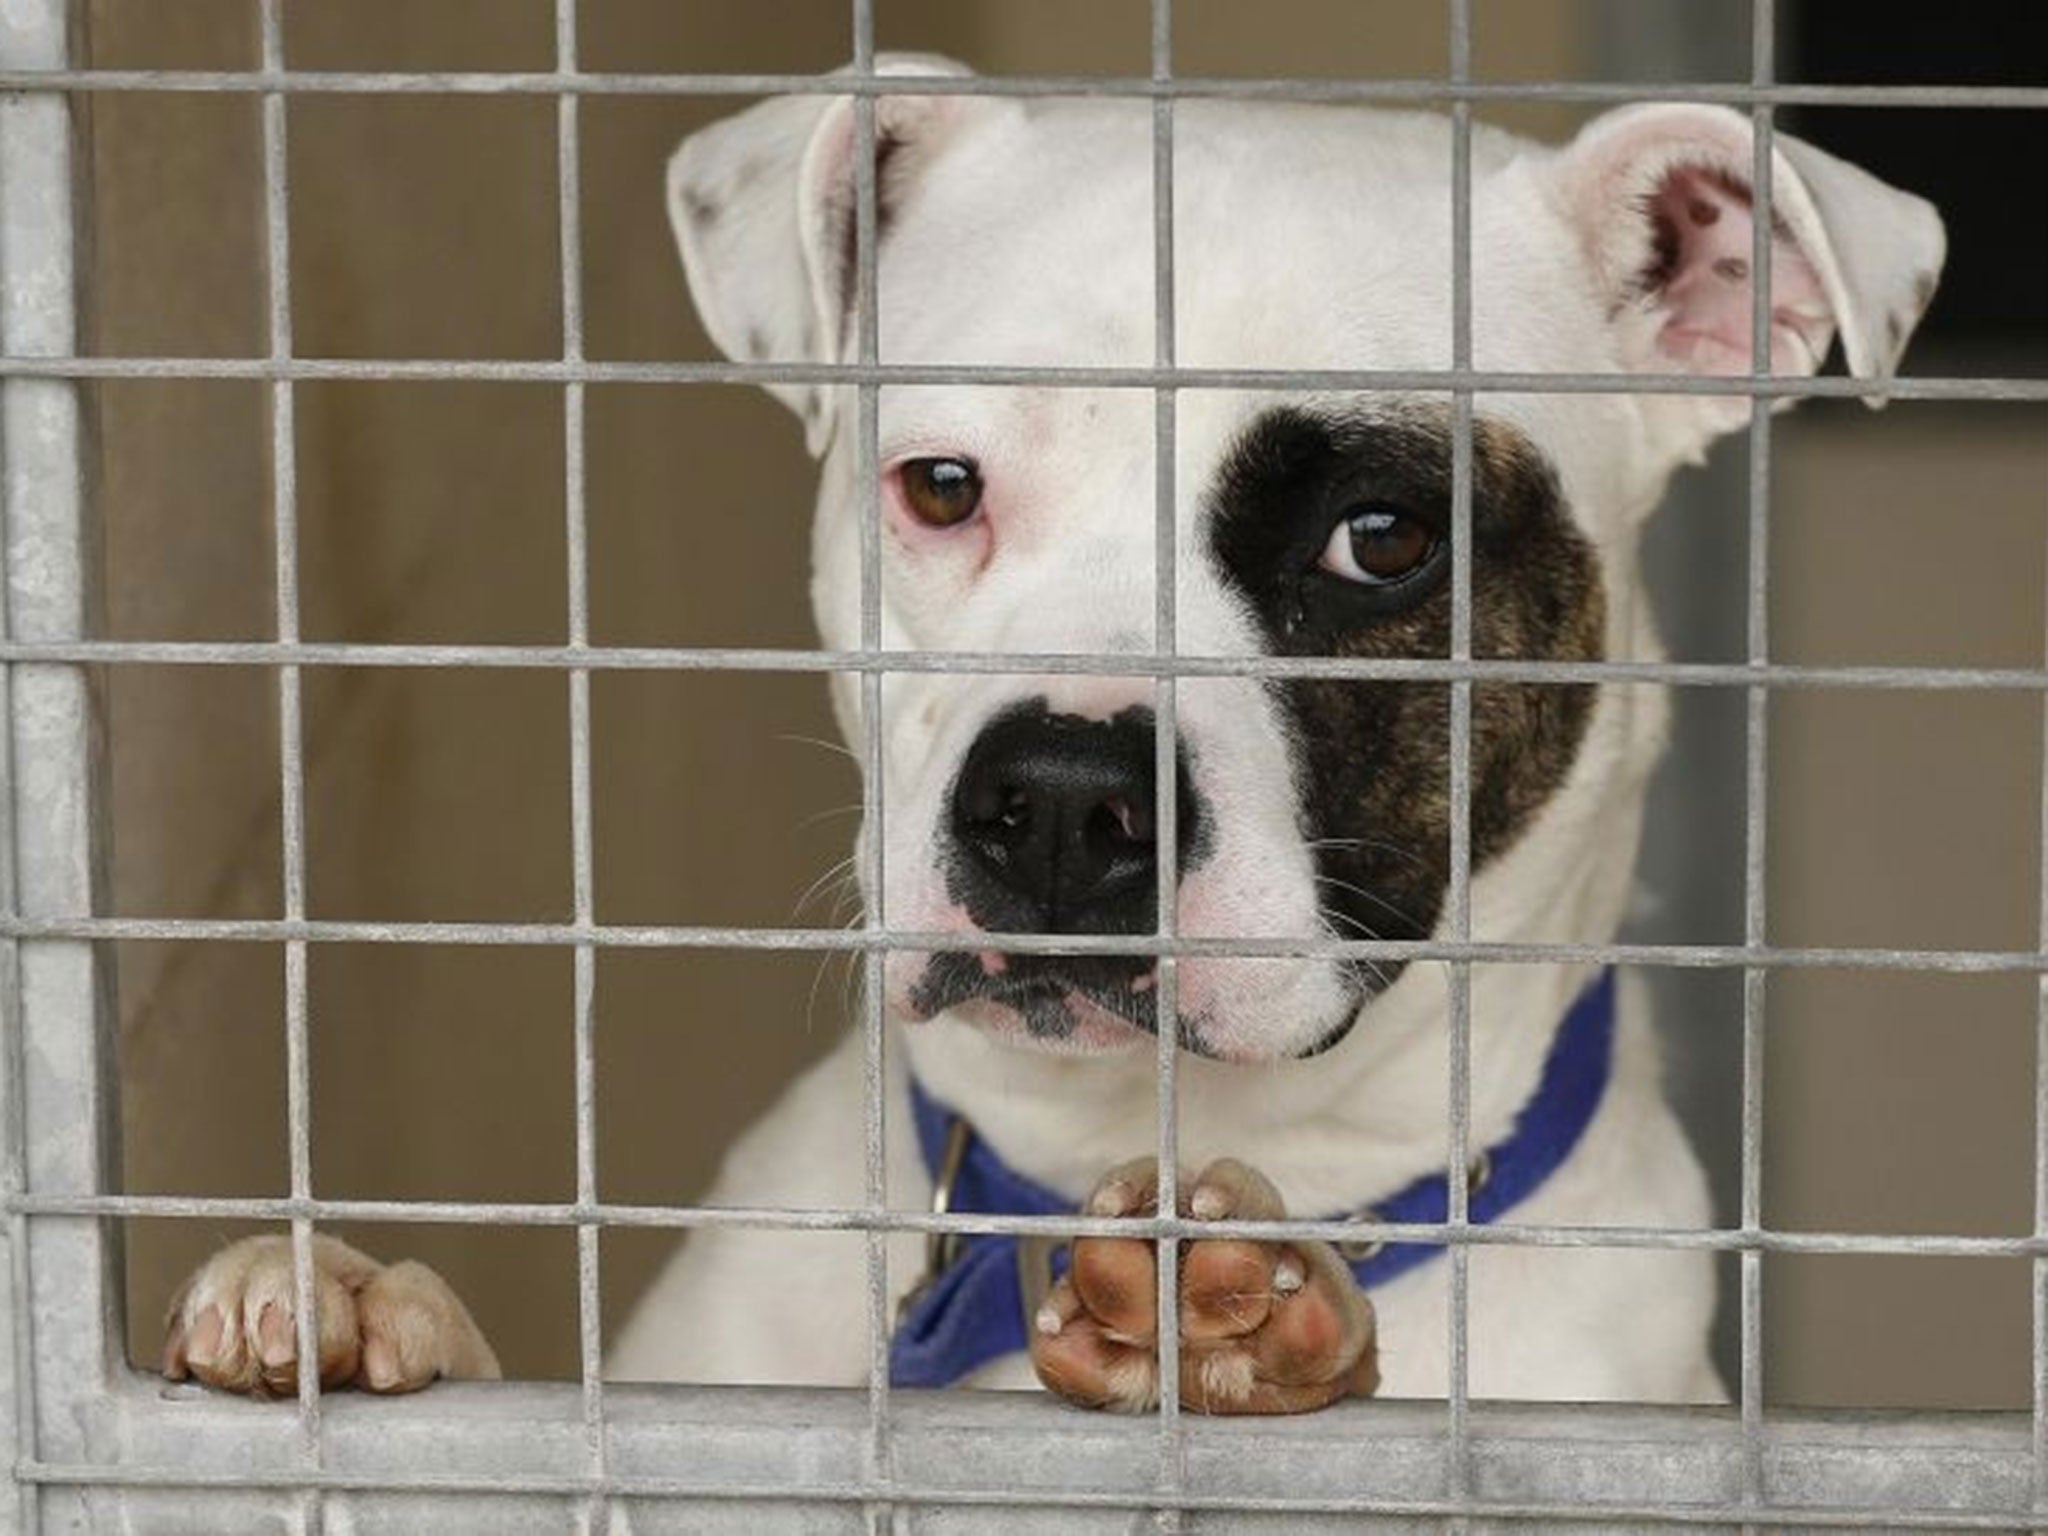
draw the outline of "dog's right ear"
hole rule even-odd
[[[685,139],[667,166],[667,205],[694,300],[712,341],[734,362],[826,363],[841,360],[852,328],[856,299],[854,150],[857,136],[853,97],[820,95],[772,98]],[[917,94],[876,97],[875,140],[878,234],[933,150],[953,136],[971,111],[1001,109],[993,98]],[[818,384],[777,382],[766,387],[803,419],[809,451],[820,455],[832,437],[834,391]],[[936,55],[882,54],[875,60],[878,74],[916,77],[957,77],[972,74],[963,65]]]

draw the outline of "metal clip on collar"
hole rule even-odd
[[[1361,1263],[1376,1257],[1386,1246],[1386,1240],[1381,1238],[1362,1239],[1337,1243],[1339,1254],[1350,1263]],[[1468,1200],[1486,1186],[1492,1175],[1491,1155],[1483,1149],[1472,1158],[1468,1166],[1466,1188]],[[1384,1219],[1376,1209],[1366,1208],[1349,1219],[1353,1222],[1368,1225],[1380,1223]]]
[[[955,1116],[950,1121],[942,1157],[935,1177],[930,1206],[932,1214],[942,1216],[949,1212],[954,1191],[972,1134],[971,1126],[963,1117]],[[961,1234],[934,1230],[927,1234],[924,1273],[898,1303],[897,1315],[899,1323],[958,1257]]]

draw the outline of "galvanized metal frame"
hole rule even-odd
[[[576,0],[557,0],[553,71],[481,74],[291,71],[281,0],[259,0],[261,67],[248,72],[73,69],[64,0],[15,0],[0,20],[0,436],[6,454],[0,772],[11,835],[0,840],[0,1191],[8,1262],[0,1268],[0,1434],[12,1438],[14,1498],[0,1506],[0,1530],[272,1528],[423,1514],[495,1531],[605,1528],[623,1510],[639,1529],[753,1528],[773,1510],[873,1530],[908,1510],[956,1528],[1007,1529],[1022,1510],[1148,1519],[1377,1514],[1458,1529],[1475,1520],[1653,1526],[2048,1529],[2048,856],[2040,944],[2032,951],[1772,947],[1764,928],[1766,710],[1774,687],[2048,690],[2048,668],[1795,667],[1770,660],[1766,605],[1771,415],[1751,415],[1749,637],[1744,663],[1502,663],[1472,657],[1470,538],[1474,399],[1491,391],[1735,393],[1761,400],[1858,394],[1854,381],[1767,376],[1772,111],[1790,104],[2048,108],[2048,89],[1781,85],[1775,78],[1773,0],[1751,0],[1753,68],[1747,84],[1662,86],[1473,81],[1471,0],[1449,0],[1450,66],[1444,81],[1194,81],[1172,70],[1173,0],[1151,0],[1151,71],[1138,79],[881,80],[875,73],[873,0],[851,0],[855,70],[846,76],[604,74],[579,69]],[[1041,1399],[889,1393],[884,1239],[893,1232],[1107,1232],[1106,1221],[902,1213],[886,1208],[880,961],[889,948],[957,949],[959,937],[894,929],[877,900],[856,932],[600,924],[595,917],[589,677],[594,670],[858,672],[870,826],[880,827],[879,722],[888,672],[1113,672],[1156,679],[1162,919],[1151,941],[1018,934],[993,941],[1021,951],[1156,953],[1168,1010],[1181,956],[1215,954],[1439,960],[1451,979],[1450,1168],[1469,1147],[1470,970],[1473,964],[1583,962],[1740,969],[1744,977],[1741,1213],[1734,1229],[1472,1227],[1463,1178],[1449,1177],[1447,1226],[1204,1223],[1203,1234],[1428,1240],[1450,1247],[1452,1372],[1448,1405],[1364,1403],[1285,1423],[1184,1420],[1175,1403],[1175,1265],[1160,1265],[1166,1407],[1151,1423],[1073,1414]],[[1489,101],[1614,102],[1647,98],[1722,102],[1749,110],[1756,126],[1758,371],[1745,379],[1496,373],[1471,366],[1471,108]],[[137,1216],[288,1221],[294,1238],[303,1352],[310,1353],[311,1231],[323,1220],[572,1226],[578,1234],[579,1384],[444,1387],[413,1401],[326,1400],[309,1377],[293,1414],[173,1388],[126,1368],[116,1343],[118,1223]],[[885,91],[1129,97],[1152,102],[1156,355],[1146,369],[905,367],[880,358],[876,321],[874,101]],[[1215,96],[1443,104],[1452,118],[1453,365],[1435,372],[1190,369],[1176,364],[1173,289],[1174,108],[1181,99]],[[1176,646],[1174,446],[1182,390],[1267,387],[1432,390],[1453,401],[1453,625],[1447,660],[1367,661],[1182,657]],[[909,382],[1130,388],[1154,392],[1157,603],[1153,654],[1113,657],[890,652],[881,647],[876,422],[880,388]],[[837,365],[598,362],[583,347],[579,112],[588,95],[752,95],[785,91],[854,97],[859,319],[855,360]],[[1772,969],[1814,966],[2029,973],[2039,978],[2035,1231],[2011,1238],[1772,1232],[1760,1208],[1764,980]],[[587,385],[614,382],[822,382],[854,387],[862,485],[862,639],[854,652],[591,646],[584,429]],[[1174,932],[1175,687],[1182,676],[1410,677],[1450,686],[1453,870],[1446,937],[1426,941],[1193,939]],[[1471,689],[1477,680],[1627,681],[1746,690],[1745,936],[1741,945],[1503,944],[1472,939],[1469,860]],[[543,94],[556,98],[563,355],[542,361],[300,359],[291,344],[289,99],[326,92]],[[313,379],[468,379],[559,383],[563,390],[567,643],[561,646],[320,645],[298,633],[294,386]],[[845,949],[866,967],[865,1200],[846,1210],[618,1206],[599,1199],[595,1172],[594,981],[600,947]],[[573,951],[577,1196],[567,1203],[328,1201],[314,1194],[308,1146],[307,946],[343,942],[548,945]],[[332,922],[307,917],[300,680],[306,667],[542,668],[568,677],[573,907],[569,924]],[[270,346],[259,358],[79,357],[75,340],[72,95],[173,89],[261,95]],[[270,386],[277,637],[271,642],[112,642],[90,638],[78,384],[105,378],[246,378]],[[278,920],[109,919],[96,903],[91,666],[267,666],[278,680],[284,905]],[[276,943],[284,954],[290,1194],[273,1200],[118,1194],[98,943],[139,938]],[[1762,1395],[1761,1255],[1775,1251],[2029,1256],[2036,1280],[2032,1415],[1766,1415]],[[1534,1408],[1470,1401],[1465,1363],[1468,1251],[1496,1244],[1735,1251],[1741,1260],[1741,1376],[1734,1410]],[[598,1243],[605,1228],[726,1225],[865,1234],[872,1380],[868,1394],[606,1387],[599,1368]],[[1900,380],[1899,398],[2048,401],[2048,380]],[[1161,1042],[1157,1141],[1172,1209],[1176,1056]],[[1193,1230],[1170,1216],[1144,1225],[1168,1253]]]

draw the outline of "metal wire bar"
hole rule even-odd
[[[1179,1532],[1186,1467],[1181,1414],[1179,1240],[1168,1235],[1159,1241],[1155,1261],[1159,1409],[1158,1488],[1167,1505],[1156,1513],[1160,1531]],[[1177,442],[1178,396],[1169,383],[1154,395],[1154,656],[1170,659],[1178,653]],[[1151,127],[1153,224],[1154,363],[1170,380],[1176,364],[1175,167],[1174,97],[1169,90],[1153,98]],[[1179,874],[1177,685],[1171,675],[1157,679],[1154,696],[1156,933],[1164,943],[1176,936]],[[1178,962],[1172,954],[1162,954],[1156,964],[1155,1015],[1158,1020],[1155,1093],[1158,1208],[1171,1214],[1179,1206],[1178,1033]],[[1152,79],[1169,89],[1173,82],[1173,0],[1150,0]]]
[[[880,362],[879,212],[877,173],[878,143],[874,95],[855,97],[853,145],[857,358],[865,366]],[[861,676],[862,847],[863,929],[870,934],[886,934],[886,783],[883,744],[885,702],[882,673],[869,671]],[[888,1207],[884,974],[885,950],[869,949],[862,958],[863,1104],[865,1200],[871,1214]],[[859,504],[861,644],[866,650],[882,647],[882,572],[879,449],[879,384],[870,378],[857,385],[856,481]],[[868,1227],[865,1252],[869,1341],[867,1477],[887,1487],[895,1475],[891,1419],[887,1253],[880,1227]],[[851,0],[855,77],[871,85],[876,77],[873,0]],[[879,1534],[895,1509],[886,1498],[868,1505],[870,1529]]]
[[[1577,1505],[1586,1518],[1648,1506],[1727,1516],[1742,1509],[1736,1418],[1727,1410],[1653,1406],[1534,1408],[1483,1402],[1474,1406],[1475,1457],[1485,1469],[1485,1509]],[[749,1499],[811,1485],[858,1487],[866,1407],[857,1395],[765,1389],[689,1394],[621,1384],[611,1398],[620,1445],[611,1489],[622,1498],[730,1488]],[[1770,1425],[1770,1455],[1797,1480],[1784,1501],[1794,1511],[1935,1514],[2025,1521],[2028,1451],[2020,1414],[1839,1417],[1790,1413]],[[1154,1434],[1141,1420],[1069,1412],[1033,1394],[900,1394],[897,1409],[911,1486],[969,1500],[1021,1505],[1111,1499],[1147,1509],[1154,1498],[1145,1454]],[[1423,1403],[1346,1404],[1307,1418],[1247,1424],[1188,1418],[1193,1498],[1446,1507],[1441,1407]],[[402,1488],[416,1476],[488,1481],[515,1493],[545,1482],[591,1486],[577,1450],[579,1407],[572,1387],[535,1383],[452,1386],[412,1401],[335,1399],[327,1427],[335,1465],[347,1474]],[[302,1476],[276,1433],[277,1417],[201,1394],[165,1405],[145,1376],[120,1380],[110,1410],[130,1427],[126,1460],[145,1470],[174,1465],[194,1479]],[[475,1529],[557,1529],[561,1520],[535,1521],[536,1506],[500,1502],[468,1514]],[[163,1510],[188,1513],[189,1493],[136,1489],[137,1528],[159,1529]],[[377,1451],[392,1439],[432,1435],[438,1455],[397,1463]],[[693,1513],[650,1506],[648,1513],[663,1528]],[[90,1466],[95,1457],[49,1455],[46,1462]],[[350,1499],[349,1514],[387,1512]]]
[[[33,219],[36,180],[61,184],[69,172],[61,153],[68,136],[63,101],[0,105],[0,194],[7,222],[0,226],[0,336],[9,350],[75,350],[68,262],[39,260]],[[43,1443],[40,1351],[30,1219],[16,1206],[6,1214],[6,1269],[0,1276],[0,1298],[8,1310],[0,1387],[0,1436],[13,1460],[28,1461],[65,1451]],[[12,1202],[31,1188],[33,1163],[28,1128],[30,1046],[22,944],[9,940],[0,951],[0,1176],[0,1197]],[[8,668],[0,670],[0,700],[6,725],[0,737],[0,910],[19,914],[32,905],[31,843],[41,826],[29,810],[15,727],[30,686]],[[0,548],[0,631],[10,638],[54,627],[22,612],[21,576],[13,557],[15,541],[31,534],[21,503],[40,489],[15,456],[11,439],[0,503],[5,525]],[[18,1480],[0,1510],[0,1530],[40,1530],[45,1504],[40,1485]],[[40,46],[62,61],[66,37],[52,17],[40,37],[27,15],[15,17],[0,44],[15,59]],[[0,389],[0,405],[9,427],[26,390],[12,383]],[[17,275],[22,267],[42,274],[41,282]],[[56,244],[68,244],[70,229],[62,228]],[[55,161],[37,170],[35,162],[48,154]],[[59,454],[74,446],[56,440]]]
[[[120,918],[0,916],[0,937],[226,942],[390,943],[563,948],[582,941],[606,948],[744,949],[817,953],[898,949],[932,953],[970,952],[993,947],[1028,955],[1138,955],[1512,964],[1628,965],[1720,969],[1747,966],[1787,969],[1916,970],[1961,974],[2043,973],[2048,962],[2037,949],[2014,951],[1602,943],[1519,943],[1495,941],[1235,937],[1018,933],[981,933],[760,928],[595,925],[583,932],[568,924],[313,920]]]
[[[527,359],[384,359],[33,355],[0,355],[0,377],[184,381],[293,379],[298,381],[658,384],[939,385],[1100,389],[1277,391],[1299,396],[1334,391],[1641,395],[1781,399],[1832,398],[2033,402],[2048,400],[2048,377],[1897,377],[1876,386],[1870,381],[1837,375],[1731,376],[1439,369],[1278,369],[1247,367],[1100,365],[990,365],[961,363],[654,361]]]
[[[1468,1225],[1471,1101],[1471,971],[1469,962],[1455,959],[1449,966],[1447,1225],[1455,1233]],[[1449,881],[1445,896],[1455,941],[1471,940],[1471,750],[1473,687],[1469,674],[1451,681],[1449,720]],[[1467,390],[1453,392],[1453,453],[1450,539],[1452,558],[1450,661],[1472,661],[1473,551],[1472,533],[1474,396]],[[1470,101],[1451,102],[1452,152],[1450,196],[1452,365],[1455,371],[1471,369],[1473,288],[1471,211],[1472,125]],[[1469,1433],[1469,1251],[1460,1243],[1449,1252],[1447,1416],[1451,1445],[1449,1490],[1453,1500],[1464,1501],[1471,1485]],[[1471,0],[1449,0],[1448,66],[1453,85],[1469,80],[1472,51]],[[1454,1536],[1465,1529],[1462,1519],[1452,1524]]]
[[[106,976],[89,945],[23,942],[0,952],[0,1051],[4,1049],[6,1188],[81,1194],[102,1188],[112,1129],[108,1039],[97,1027]],[[32,1220],[12,1212],[7,1219],[8,1261],[0,1286],[8,1310],[0,1438],[14,1453],[60,1460],[89,1459],[92,1435],[78,1410],[119,1345],[112,1253],[100,1223]],[[0,856],[9,909],[32,914],[92,912],[99,898],[99,830],[91,820],[93,702],[82,673],[60,666],[8,668],[5,687],[6,840]],[[60,384],[11,381],[0,391],[0,499],[5,629],[14,638],[60,639],[82,635],[91,624],[90,546],[84,516],[84,419],[79,390]],[[68,102],[47,96],[0,100],[0,342],[17,354],[65,355],[78,348],[77,176],[83,160]],[[73,40],[63,5],[23,0],[5,10],[0,49],[9,62],[65,62]],[[85,1498],[15,1483],[0,1502],[0,1531],[83,1526]]]
[[[0,664],[23,662],[94,665],[367,667],[617,671],[862,672],[1303,679],[1496,682],[1542,684],[1629,683],[1748,689],[1760,681],[1772,688],[1818,687],[1931,691],[2048,689],[2048,669],[1861,665],[1732,664],[1658,661],[1559,662],[1542,660],[1243,656],[863,650],[842,651],[731,647],[571,647],[482,644],[386,644],[349,642],[0,640]]]
[[[586,386],[573,378],[563,387],[565,610],[568,649],[573,656],[588,649],[590,627]],[[573,366],[585,355],[579,95],[564,92],[557,100],[558,253],[563,362]],[[567,673],[573,924],[587,931],[595,922],[591,688],[589,668],[577,665]],[[601,1482],[608,1476],[609,1462],[602,1369],[601,1225],[587,1220],[577,1225],[578,1354],[582,1412],[591,1476]],[[596,948],[580,941],[572,951],[576,1203],[586,1207],[597,1203],[596,1054]],[[577,0],[554,0],[556,71],[574,77],[578,67]],[[603,1504],[595,1497],[581,1514],[587,1532],[603,1530]]]
[[[1023,1216],[867,1210],[863,1207],[762,1207],[336,1199],[159,1195],[71,1195],[30,1193],[8,1199],[7,1208],[27,1215],[255,1222],[315,1216],[334,1221],[559,1228],[587,1222],[646,1230],[727,1228],[830,1232],[875,1230],[916,1235],[1011,1233],[1052,1236],[1114,1236],[1147,1239],[1242,1238],[1266,1241],[1382,1241],[1446,1247],[1508,1247],[1773,1253],[1989,1259],[2035,1258],[2048,1253],[2048,1238],[2031,1235],[1989,1236],[1613,1226],[1568,1227],[1498,1222],[1453,1230],[1443,1225],[1286,1217],[1270,1221],[1222,1220],[1197,1222],[1178,1217]]]
[[[37,1460],[36,1427],[37,1403],[28,1214],[20,1203],[27,1191],[25,1060],[21,1026],[17,1007],[20,967],[19,940],[8,939],[0,956],[0,987],[4,987],[4,1016],[0,1016],[0,1206],[4,1206],[6,1233],[5,1273],[0,1275],[0,1298],[7,1310],[6,1380],[0,1382],[0,1432],[5,1434],[9,1453],[17,1464]],[[12,730],[0,731],[0,807],[4,807],[5,837],[0,841],[5,867],[0,883],[0,909],[10,916],[20,912],[11,847],[15,831],[12,811],[14,782]],[[18,1482],[12,1505],[16,1528],[27,1532],[39,1527],[38,1484]],[[13,678],[0,668],[0,718],[13,719]],[[0,1526],[7,1510],[0,1507]]]
[[[2032,1278],[2032,1426],[2034,1469],[2034,1501],[2037,1514],[2048,1513],[2048,1256],[2036,1257]],[[2048,970],[2036,982],[2034,1129],[2034,1230],[2038,1236],[2048,1236]],[[2048,958],[2048,698],[2042,703],[2039,822],[2037,844],[2037,935],[2040,951]],[[2044,659],[2048,659],[2048,634],[2044,634]],[[2048,570],[2044,570],[2044,585],[2048,585]]]
[[[272,91],[263,96],[261,122],[269,356],[275,363],[287,363],[293,353],[288,117],[285,95]],[[275,630],[279,645],[295,644],[300,637],[295,399],[293,379],[279,376],[270,385],[271,513],[274,561]],[[281,883],[283,913],[288,921],[306,916],[305,785],[302,677],[296,664],[277,667]],[[311,1201],[308,947],[302,939],[286,939],[283,950],[289,1182],[294,1199]],[[324,1465],[312,1215],[306,1213],[291,1221],[297,1397],[302,1457],[309,1468]],[[266,73],[279,77],[286,71],[282,0],[261,0],[258,10],[261,54]],[[322,1513],[317,1490],[299,1511],[303,1529],[318,1531]]]
[[[1733,1521],[1763,1522],[1771,1529],[2013,1530],[2016,1513],[1918,1509],[1901,1507],[1837,1508],[1719,1504],[1695,1507],[1669,1503],[1533,1502],[1487,1498],[1453,1500],[1234,1496],[1188,1492],[1175,1500],[1178,1512],[1503,1521],[1584,1525],[1592,1518],[1645,1526],[1727,1526]],[[604,1483],[568,1476],[423,1474],[402,1478],[331,1471],[298,1477],[287,1473],[195,1473],[185,1468],[30,1464],[17,1467],[17,1477],[45,1485],[97,1487],[162,1487],[213,1490],[257,1489],[441,1493],[507,1498],[543,1494],[733,1502],[787,1502],[789,1489],[671,1478],[619,1477]],[[1154,1506],[1153,1494],[1084,1490],[993,1490],[819,1482],[804,1486],[802,1498],[817,1503],[1027,1510],[1141,1510]]]
[[[1768,793],[1766,752],[1769,694],[1764,684],[1752,684],[1745,699],[1744,943],[1755,948],[1765,942]],[[1768,377],[1773,371],[1771,281],[1776,227],[1772,211],[1773,123],[1770,105],[1760,101],[1752,107],[1752,378]],[[1744,1230],[1761,1229],[1765,971],[1752,965],[1744,969],[1742,1014],[1741,1221]],[[1764,1405],[1761,1253],[1746,1247],[1739,1258],[1740,1378],[1738,1387],[1747,1493],[1752,1504],[1764,1502],[1767,1486],[1762,1445]],[[1768,584],[1770,412],[1752,401],[1749,429],[1747,612],[1746,653],[1751,669],[1768,664]],[[1751,0],[1752,83],[1762,87],[1775,76],[1775,0]]]
[[[1536,102],[1616,105],[1645,101],[1850,107],[2021,109],[2048,108],[2048,88],[2022,85],[1913,84],[1881,85],[1784,83],[1765,86],[1735,82],[1382,80],[1089,75],[998,75],[940,79],[780,73],[675,73],[507,71],[296,71],[266,70],[0,69],[0,92],[524,95],[743,97],[770,95],[874,96],[899,95],[1286,100],[1333,103],[1433,105]]]

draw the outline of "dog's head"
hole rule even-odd
[[[917,652],[1148,656],[1168,610],[1181,657],[1449,657],[1455,408],[1448,393],[1184,388],[1169,419],[1150,390],[1029,385],[889,386],[876,391],[879,486],[859,484],[857,390],[794,381],[773,390],[799,413],[823,470],[814,544],[816,610],[828,645],[861,644],[862,510],[879,503],[881,643]],[[1209,369],[1431,371],[1453,365],[1452,136],[1442,120],[1346,110],[1181,102],[1174,111],[1171,305],[1155,295],[1154,144],[1150,104],[917,93],[879,96],[874,109],[879,359],[889,364],[1145,369],[1162,355],[1154,325],[1171,314],[1173,362]],[[1139,666],[1120,675],[889,674],[879,723],[862,721],[857,678],[835,681],[848,738],[881,731],[884,912],[892,928],[962,932],[1152,933],[1157,918],[1156,687]],[[1718,376],[1751,372],[1754,143],[1747,118],[1716,106],[1638,106],[1604,115],[1561,150],[1477,130],[1471,160],[1471,362],[1489,371]],[[1175,688],[1177,931],[1194,936],[1425,938],[1444,920],[1451,859],[1451,688],[1438,681],[1203,676]],[[1571,661],[1655,654],[1636,590],[1635,539],[1671,471],[1750,415],[1745,397],[1670,392],[1477,394],[1471,411],[1472,656]],[[671,163],[669,201],[693,291],[711,337],[738,361],[852,361],[860,328],[852,102],[816,96],[769,101],[688,139]],[[1470,690],[1470,853],[1474,931],[1539,937],[1617,909],[1661,714],[1642,689],[1479,682]],[[1930,206],[1783,135],[1772,156],[1770,371],[1813,373],[1839,335],[1849,369],[1879,393],[1937,281],[1944,235]],[[891,955],[887,998],[902,1017],[952,1016],[1062,1050],[1130,1047],[1156,1024],[1150,961],[1005,954]],[[1192,1051],[1241,1061],[1309,1055],[1341,1039],[1399,967],[1198,956],[1180,965],[1178,1033]],[[943,59],[890,58],[884,69],[927,79],[959,73]],[[1156,577],[1162,515],[1176,559],[1168,603]]]

